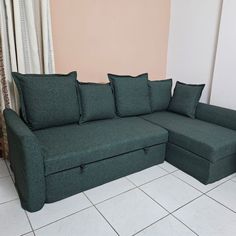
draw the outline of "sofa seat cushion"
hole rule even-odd
[[[236,153],[236,131],[219,126],[214,124],[199,120],[190,118],[170,112],[158,112],[147,115],[141,117],[146,120],[159,125],[169,131],[169,142],[179,146],[208,160],[208,161],[213,162],[235,153]]]
[[[104,120],[91,122],[80,125],[75,124],[61,127],[56,127],[43,130],[39,130],[34,132],[42,146],[44,154],[45,170],[45,174],[47,175],[64,170],[76,167],[125,153],[151,146],[167,142],[168,138],[168,131],[156,125],[137,117],[132,117],[128,118],[120,118],[109,120]]]

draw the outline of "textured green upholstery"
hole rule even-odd
[[[20,98],[24,99],[26,124],[14,111],[7,108],[4,112],[8,137],[10,162],[15,176],[17,188],[23,208],[31,212],[40,210],[46,202],[53,202],[110,181],[144,169],[163,162],[165,158],[169,162],[206,184],[211,183],[229,175],[236,171],[236,111],[203,104],[198,105],[196,113],[197,120],[171,112],[164,111],[143,115],[139,117],[116,118],[111,103],[111,90],[105,85],[87,88],[82,91],[82,106],[84,111],[82,124],[78,124],[79,118],[79,105],[77,95],[77,86],[74,79],[67,79],[59,78],[54,82],[66,85],[65,94],[62,89],[57,90],[46,88],[40,88],[38,93],[34,89],[26,96],[29,101],[25,103],[25,95]],[[116,100],[121,116],[128,116],[151,112],[146,87],[146,74],[139,85],[133,89],[132,84],[140,79],[134,78],[124,78],[114,79],[113,85],[118,87],[120,98]],[[64,108],[65,95],[71,92],[71,87],[76,90],[75,95],[69,97],[68,107]],[[42,97],[45,91],[51,91],[54,97],[49,101]],[[59,94],[63,97],[60,104],[54,100]],[[105,118],[113,118],[104,120],[85,122],[95,119],[103,119]],[[54,86],[53,77],[47,83]],[[35,79],[32,83],[36,86],[39,80]],[[125,88],[126,81],[133,81]],[[38,113],[35,100],[42,114]],[[48,102],[49,107],[45,108],[43,104]],[[29,126],[34,129],[49,128],[32,131]],[[29,89],[24,81],[25,91]],[[146,88],[141,90],[141,84]],[[128,103],[125,105],[126,95]],[[41,95],[42,101],[38,102]],[[99,107],[100,103],[105,107]],[[64,114],[68,108],[68,114]],[[55,103],[58,107],[54,108]],[[35,95],[31,92],[35,91]]]
[[[141,117],[143,117],[146,120],[150,121],[161,126],[169,131],[169,142],[173,144],[177,145],[202,157],[212,162],[214,162],[229,155],[236,153],[236,131],[232,130],[213,124],[199,120],[195,119],[191,119],[187,117],[173,113],[169,112],[158,112]]]
[[[196,110],[196,118],[201,120],[216,124],[230,129],[236,130],[236,111],[234,110],[224,108],[216,106],[206,104],[202,103],[199,103]]]
[[[148,74],[142,74],[136,77],[128,76],[123,76],[108,74],[109,79],[112,85],[114,93],[117,112],[120,117],[132,116],[150,113],[151,112],[150,101],[148,82]]]
[[[18,89],[20,97],[21,109],[22,116],[24,120],[32,130],[35,130],[54,126],[58,126],[68,124],[75,123],[79,121],[80,114],[79,107],[77,91],[77,83],[76,78],[77,74],[76,72],[72,72],[66,75],[62,75],[56,74],[51,75],[27,74],[27,75],[14,72],[12,74]]]
[[[174,144],[168,143],[167,148],[166,157],[165,157],[168,162],[175,166],[194,177],[203,183],[206,184],[212,183],[221,179],[227,176],[236,172],[236,154],[230,155],[223,158],[213,163],[189,151]]]
[[[172,82],[172,78],[167,80],[153,81],[149,81],[150,93],[150,97],[152,112],[158,111],[162,111],[167,109],[168,108],[171,97]]]
[[[86,83],[79,83],[79,90],[82,115],[80,121],[81,123],[94,120],[97,120],[113,118],[115,117],[115,106],[114,99],[111,88],[110,84],[106,84]]]
[[[195,117],[195,111],[202,93],[202,91],[205,85],[203,84],[197,85],[189,84],[185,84],[178,81],[177,81],[175,86],[174,93],[169,105],[168,110],[193,118]]]
[[[22,207],[30,211],[36,211],[43,207],[45,201],[46,195],[45,181],[44,172],[44,162],[43,157],[41,153],[41,149],[37,139],[32,132],[19,117],[15,112],[9,109],[4,109],[4,116],[6,123],[8,137],[9,151],[9,155],[10,163],[14,173],[15,177],[16,185],[21,201]]]
[[[142,119],[137,117],[131,117],[127,118],[122,118],[90,122],[79,125],[72,125],[36,131],[34,132],[44,150],[45,172],[46,175],[82,165],[107,158],[124,153],[162,143],[166,143],[168,139],[168,132],[164,129]]]
[[[151,147],[146,151],[143,149],[116,156],[115,157],[104,160],[87,165],[86,165],[84,169],[79,168],[75,168],[53,174],[46,177],[47,195],[46,202],[53,202],[59,200],[77,193],[81,192],[105,183],[122,177],[144,169],[162,163],[164,160],[166,147],[165,143],[160,145],[156,145]]]

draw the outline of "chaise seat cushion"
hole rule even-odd
[[[47,175],[83,165],[125,153],[159,144],[166,143],[168,139],[168,131],[156,125],[137,117],[131,117],[129,118],[120,118],[109,120],[104,120],[91,122],[80,125],[75,124],[61,127],[56,127],[43,130],[39,130],[34,132],[42,147],[44,155],[45,169],[45,174]],[[148,153],[148,147],[146,150]]]
[[[143,116],[141,117],[146,120],[161,126],[169,131],[169,142],[185,149],[204,158],[211,162],[215,162],[223,158],[236,153],[236,131],[203,121],[195,119],[193,119],[180,115],[170,112],[158,112]]]

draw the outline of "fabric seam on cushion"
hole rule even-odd
[[[124,155],[130,153],[141,150],[144,150],[144,148],[151,148],[157,146],[164,145],[162,144],[167,144],[167,142],[161,142],[163,143],[155,144],[150,146],[146,146],[141,148],[135,149],[131,151],[126,152],[119,154],[111,156],[112,157],[105,158],[98,160],[86,163],[82,163],[74,167],[68,168],[63,170],[57,171],[53,173],[45,174],[45,176],[48,176],[58,173],[65,171],[74,169],[80,167],[82,165],[87,165],[95,163],[106,160],[114,158],[118,156]],[[44,165],[46,166],[45,163],[44,161]]]

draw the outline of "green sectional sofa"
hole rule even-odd
[[[15,184],[18,191],[23,208],[31,212],[40,210],[44,204],[54,202],[80,192],[158,164],[166,160],[205,184],[211,183],[229,175],[236,171],[236,111],[205,104],[198,103],[204,85],[196,86],[188,85],[177,83],[173,98],[171,94],[172,80],[158,81],[148,81],[147,73],[137,77],[109,75],[110,84],[79,83],[76,79],[76,72],[66,75],[24,75],[17,73],[13,73],[13,77],[19,90],[21,105],[20,115],[10,109],[5,109],[4,114],[8,136],[10,164],[15,176]],[[184,98],[184,107],[181,107],[181,93]],[[187,101],[192,105],[186,106]]]

